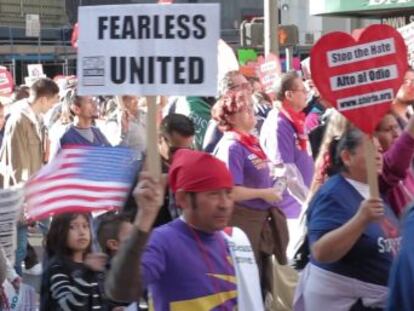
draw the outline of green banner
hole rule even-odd
[[[383,14],[384,11],[388,11],[388,13],[394,13],[400,11],[402,14],[405,9],[414,9],[414,0],[310,0],[310,15],[342,15],[346,16],[357,15],[375,15],[376,12]]]

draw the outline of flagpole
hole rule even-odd
[[[161,176],[161,163],[160,156],[158,148],[158,136],[157,117],[157,113],[156,96],[146,96],[147,106],[147,125],[146,123],[147,131],[147,148],[146,161],[150,175],[154,178],[158,180]]]
[[[265,52],[265,56],[267,56],[271,53],[275,54],[275,55],[279,56],[278,27],[279,22],[278,9],[278,0],[264,0],[264,15],[265,29],[264,34]]]

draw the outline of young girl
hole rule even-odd
[[[101,280],[101,272],[105,269],[106,255],[90,253],[91,243],[91,238],[90,225],[88,215],[84,214],[63,214],[54,217],[50,229],[46,238],[46,253],[48,257],[48,264],[42,278],[41,299],[40,311],[70,310],[73,311],[80,310],[84,311],[89,310],[104,310],[104,305],[102,295],[98,280]]]

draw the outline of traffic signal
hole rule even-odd
[[[264,22],[263,18],[256,17],[249,21],[245,20],[241,23],[240,28],[240,39],[242,47],[263,47],[264,43]]]
[[[240,35],[241,43],[242,47],[255,47],[260,48],[264,46],[264,18],[254,18],[250,21],[243,21],[240,26]],[[278,38],[279,46],[283,48],[283,47],[294,46],[299,43],[299,38],[298,29],[296,25],[278,25]]]

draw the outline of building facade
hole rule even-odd
[[[65,71],[65,63],[69,64],[66,56],[73,52],[69,44],[69,40],[71,32],[71,27],[68,21],[64,1],[60,0],[0,0],[0,64],[9,67],[17,83],[22,83],[27,75],[27,64],[34,63],[43,63],[45,70],[51,76]]]

